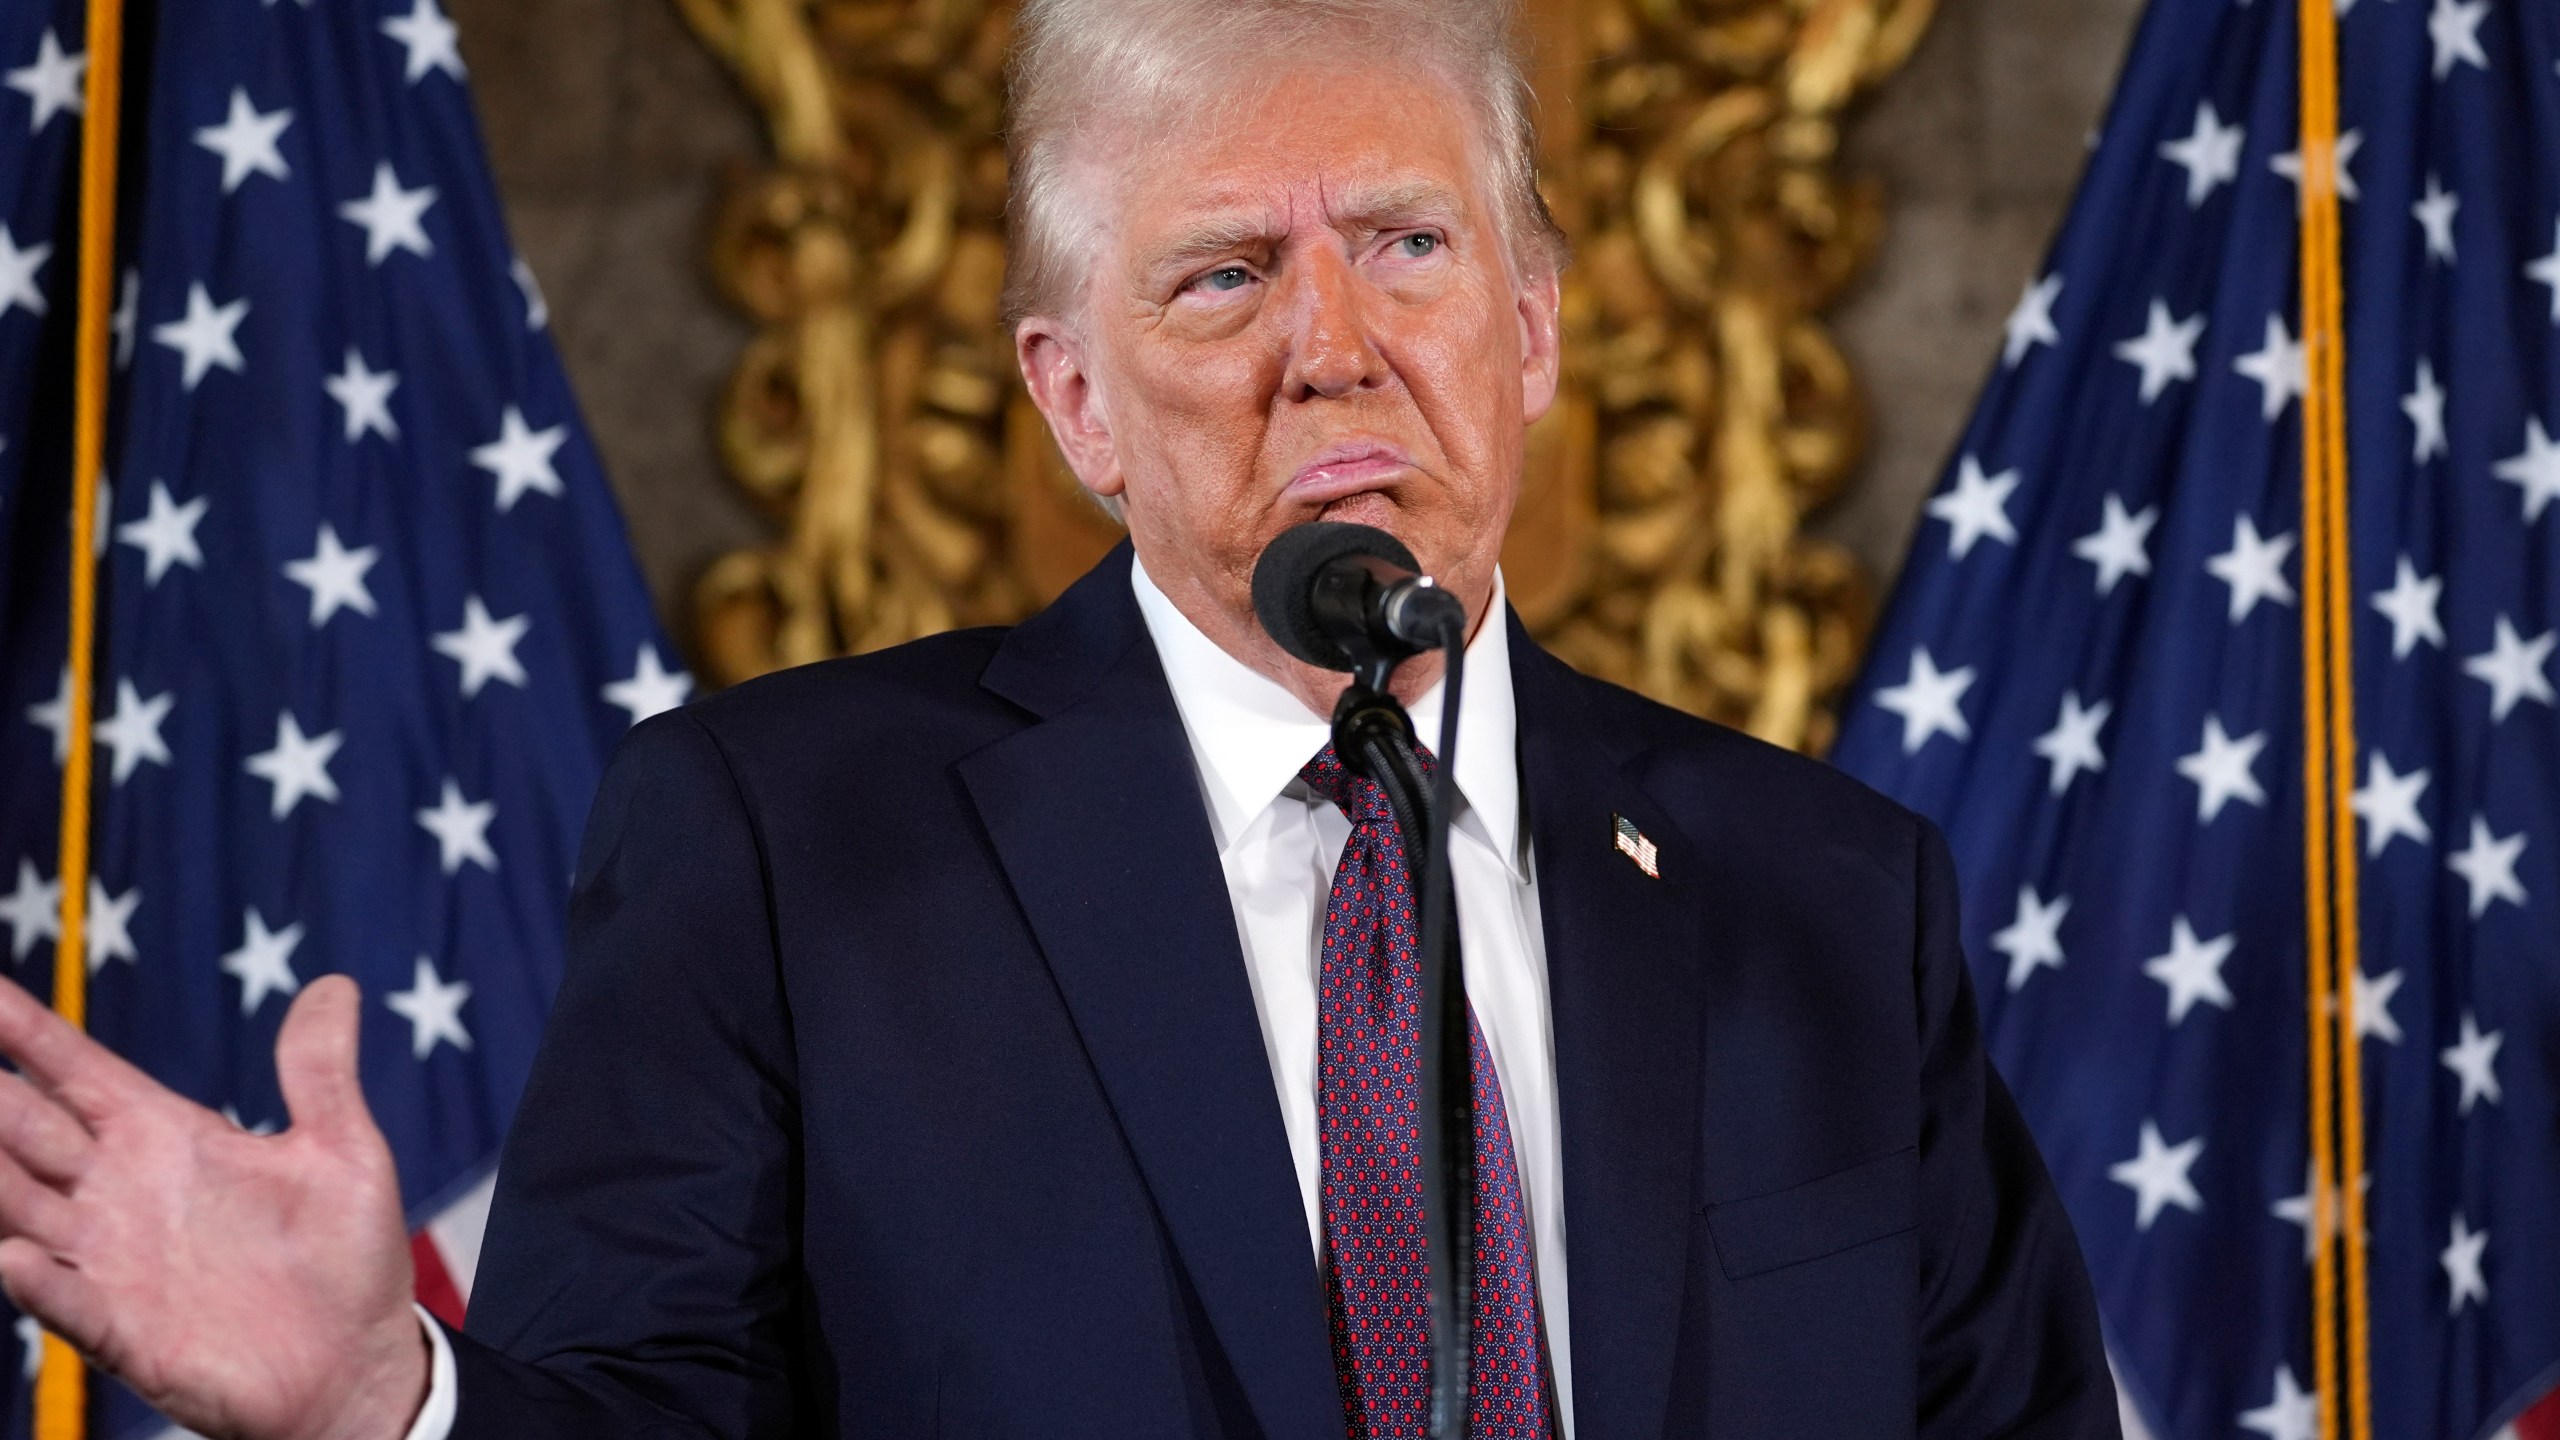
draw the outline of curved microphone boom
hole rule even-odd
[[[1258,619],[1285,651],[1308,664],[1353,674],[1331,717],[1334,749],[1344,765],[1381,785],[1405,844],[1409,878],[1419,899],[1418,1130],[1432,1359],[1429,1434],[1433,1440],[1458,1440],[1468,1434],[1467,1399],[1472,1355],[1473,1217],[1476,1211],[1472,1050],[1448,852],[1466,632],[1464,604],[1422,572],[1410,550],[1389,533],[1369,526],[1319,521],[1296,526],[1274,539],[1257,563],[1251,590]],[[1409,718],[1387,687],[1400,661],[1433,648],[1445,656],[1438,764],[1426,777]]]

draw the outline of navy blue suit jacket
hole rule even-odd
[[[571,913],[571,961],[504,1158],[459,1358],[461,1437],[961,1436],[1342,1438],[1326,1307],[1220,866],[1179,716],[1130,591],[1125,546],[1034,620],[779,673],[638,726],[613,762],[589,822]],[[1543,911],[1561,1117],[1577,1437],[2100,1437],[2116,1433],[2114,1402],[2083,1262],[2036,1151],[1978,1042],[1947,849],[1929,824],[1826,766],[1578,675],[1510,623],[1525,797]],[[1613,812],[1659,842],[1659,880],[1613,849]]]

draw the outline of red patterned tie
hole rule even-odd
[[[1423,1440],[1429,1424],[1428,1292],[1418,1139],[1419,923],[1403,845],[1381,786],[1347,772],[1329,745],[1300,772],[1309,789],[1338,806],[1354,825],[1329,890],[1321,961],[1319,1114],[1323,1205],[1331,1258],[1328,1290],[1337,1374],[1351,1440]],[[1468,1413],[1473,1440],[1548,1440],[1551,1431],[1529,1230],[1500,1086],[1480,1029],[1470,1017],[1477,1179],[1473,1361]]]

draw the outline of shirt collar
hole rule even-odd
[[[1175,606],[1138,562],[1132,561],[1131,585],[1187,730],[1222,855],[1273,804],[1330,738],[1330,722],[1310,711],[1292,692],[1224,651]],[[1466,679],[1460,704],[1456,786],[1461,800],[1454,823],[1471,828],[1499,855],[1516,880],[1526,878],[1521,848],[1516,714],[1506,630],[1504,584],[1497,569],[1491,604],[1466,649]],[[1409,712],[1426,745],[1436,746],[1445,686],[1436,682]]]

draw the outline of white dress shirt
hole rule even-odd
[[[1224,873],[1314,1248],[1323,1254],[1317,1051],[1321,941],[1332,876],[1351,829],[1348,819],[1296,777],[1330,739],[1330,726],[1289,691],[1217,647],[1133,562],[1131,583],[1186,729]],[[1499,575],[1492,602],[1468,647],[1460,707],[1451,864],[1468,997],[1501,1085],[1533,1243],[1534,1262],[1563,1436],[1571,1440],[1571,1380],[1561,1151],[1545,954],[1529,839],[1522,817],[1516,716]],[[1436,684],[1409,711],[1426,745],[1438,745],[1444,687]]]
[[[1317,1061],[1321,937],[1333,872],[1351,831],[1348,819],[1296,777],[1330,739],[1330,725],[1280,685],[1221,650],[1133,563],[1132,586],[1185,726],[1236,921],[1245,963],[1315,1252],[1324,1255]],[[1451,865],[1469,1000],[1501,1084],[1527,1216],[1562,1435],[1570,1440],[1573,1422],[1560,1135],[1545,952],[1529,841],[1521,811],[1516,718],[1499,574],[1491,606],[1468,647],[1460,715]],[[454,1363],[444,1335],[421,1309],[433,1351],[430,1393],[406,1440],[448,1440],[458,1398]],[[1410,710],[1418,735],[1437,746],[1444,688],[1436,683]]]

